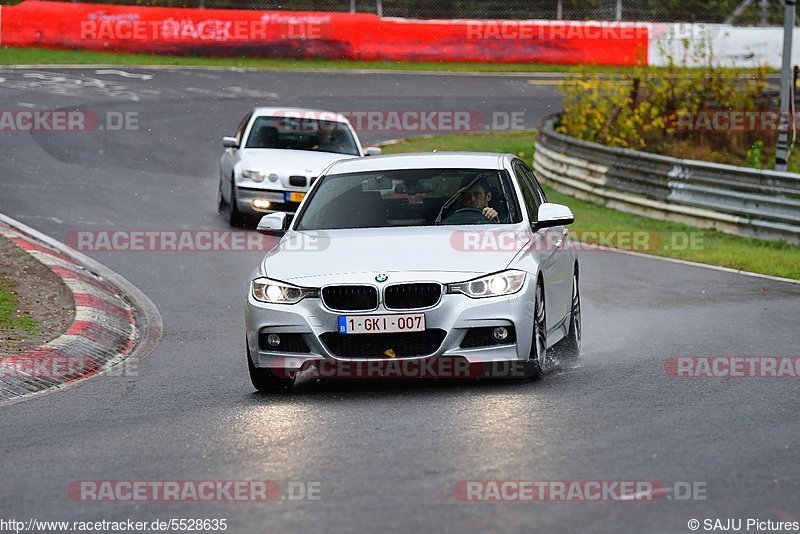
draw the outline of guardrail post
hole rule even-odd
[[[792,70],[792,45],[795,17],[795,9],[796,0],[785,0],[784,35],[783,62],[781,86],[781,113],[780,126],[776,148],[776,161],[775,170],[785,172],[787,168],[789,151],[788,139],[790,128],[794,130],[794,117],[790,116],[792,108],[790,100],[791,96]]]

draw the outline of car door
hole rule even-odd
[[[549,264],[549,289],[550,302],[547,302],[548,314],[553,320],[551,324],[555,325],[567,316],[570,310],[572,289],[571,285],[573,269],[573,256],[567,249],[567,238],[568,230],[562,226],[557,226],[541,231],[547,233],[547,250],[552,253],[548,256]],[[532,170],[520,160],[519,165],[525,181],[532,190],[539,204],[547,202],[546,196]]]
[[[556,316],[556,311],[554,307],[555,299],[551,292],[551,285],[556,272],[555,260],[552,248],[548,242],[548,229],[535,231],[530,249],[535,252],[544,281],[545,301],[548,331],[556,323],[552,321]],[[541,199],[526,176],[521,160],[513,160],[512,169],[520,187],[529,219],[533,226],[537,220],[539,204],[541,204]]]

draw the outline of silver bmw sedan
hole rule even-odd
[[[264,216],[257,227],[260,232],[281,238],[250,277],[246,303],[246,335],[249,371],[254,387],[260,391],[288,390],[293,386],[297,374],[313,368],[325,376],[386,376],[386,372],[442,378],[455,373],[464,376],[489,376],[486,370],[510,369],[512,376],[537,376],[550,370],[557,355],[578,356],[581,340],[579,264],[566,227],[575,220],[569,207],[549,202],[530,168],[515,155],[452,152],[394,155],[336,161],[316,181],[294,216],[280,212]]]

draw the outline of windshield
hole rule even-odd
[[[263,116],[256,118],[250,132],[245,148],[261,148],[299,150],[338,153],[356,156],[360,156],[357,144],[346,124],[339,122],[300,118]]]
[[[350,228],[369,228],[447,225],[505,224],[520,222],[510,181],[506,175],[496,170],[476,169],[411,169],[325,176],[298,217],[297,230],[324,230]]]

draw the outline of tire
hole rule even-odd
[[[244,215],[239,211],[236,199],[236,190],[234,177],[232,175],[231,180],[230,200],[228,204],[228,221],[231,227],[242,227],[245,219]]]
[[[223,182],[222,178],[220,178],[218,190],[217,201],[217,213],[218,215],[222,214],[224,210],[225,204],[223,193]]]
[[[546,320],[546,312],[544,296],[544,289],[542,281],[538,279],[537,283],[534,307],[532,344],[529,359],[527,363],[526,375],[531,378],[540,378],[549,371],[551,367],[547,347]]]
[[[574,270],[570,318],[570,324],[567,336],[557,344],[557,352],[559,356],[567,358],[575,358],[579,356],[580,352],[582,331],[581,316],[581,310],[578,267],[577,263]]]
[[[252,361],[250,352],[248,346],[247,353],[248,369],[252,384],[260,393],[290,392],[293,387],[295,380],[294,374],[287,373],[287,377],[276,376],[270,368],[259,368],[255,367]]]

